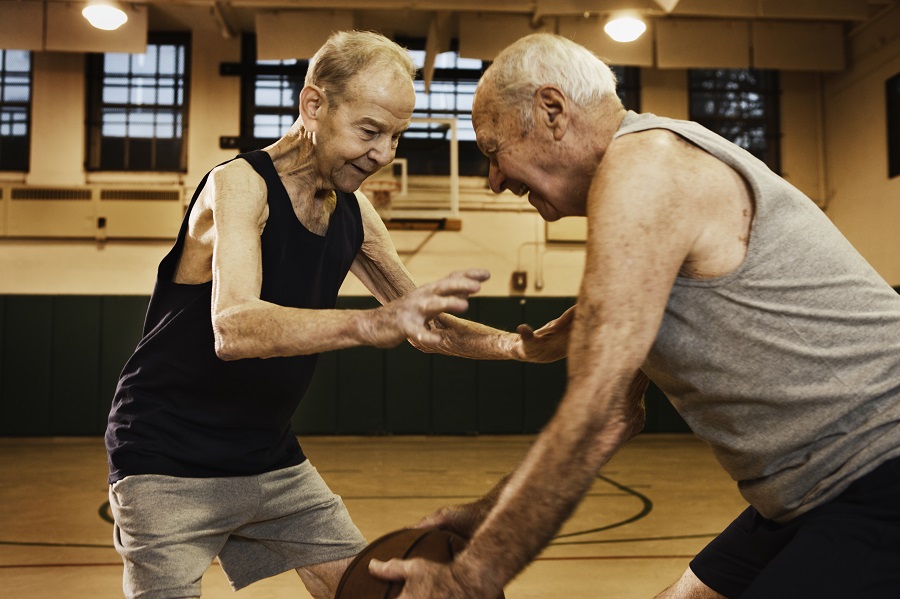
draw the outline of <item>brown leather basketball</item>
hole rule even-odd
[[[373,577],[368,570],[369,562],[373,559],[384,561],[394,558],[406,559],[421,558],[440,563],[448,563],[466,547],[466,539],[452,532],[434,528],[424,529],[402,529],[387,534],[370,543],[349,565],[340,582],[334,599],[393,599],[401,594],[403,583],[384,581]],[[498,599],[503,599],[502,592]]]

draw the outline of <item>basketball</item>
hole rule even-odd
[[[394,558],[405,559],[420,558],[441,563],[448,563],[466,547],[466,540],[461,536],[449,531],[433,528],[424,529],[402,529],[387,534],[370,543],[349,565],[340,582],[334,599],[394,599],[402,592],[402,582],[380,580],[372,576],[368,570],[368,564],[373,559],[384,561]],[[502,592],[497,599],[504,599]]]

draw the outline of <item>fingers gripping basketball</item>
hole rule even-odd
[[[465,548],[466,542],[464,538],[454,533],[434,528],[426,529],[404,529],[389,533],[375,540],[355,558],[348,567],[339,584],[335,599],[394,599],[400,595],[403,585],[403,581],[386,581],[375,578],[369,573],[368,564],[373,559],[387,561],[394,558],[405,559],[420,558],[439,563],[449,563]],[[502,592],[498,599],[504,598]]]

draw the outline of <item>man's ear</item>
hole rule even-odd
[[[568,123],[568,99],[560,89],[551,85],[544,85],[539,88],[535,94],[535,109],[538,122],[551,129],[554,139],[559,140],[564,136]]]
[[[326,105],[324,91],[316,85],[307,85],[300,91],[299,107],[300,116],[303,122],[304,127],[307,131],[314,132],[318,129],[318,120],[321,115],[320,110]]]

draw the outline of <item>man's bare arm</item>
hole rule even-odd
[[[459,562],[460,573],[465,576],[470,565],[482,570],[487,562],[495,565],[490,570],[502,575],[501,585],[538,554],[572,512],[604,464],[633,433],[632,422],[638,406],[628,396],[628,385],[634,380],[656,336],[672,286],[684,262],[689,259],[703,227],[702,208],[691,188],[689,156],[682,143],[659,135],[635,136],[611,145],[591,189],[588,207],[589,234],[586,266],[570,348],[568,387],[559,409],[505,489],[493,511]],[[496,560],[509,564],[504,567],[496,567]]]
[[[464,504],[447,506],[424,518],[415,525],[418,527],[436,527],[451,530],[469,539],[481,525],[495,506],[512,475],[511,472],[499,480],[490,491],[475,501]],[[627,438],[631,439],[643,429],[645,420],[644,396],[649,380],[643,372],[639,372],[629,386],[625,398],[626,405],[633,406],[630,416]]]
[[[390,347],[409,337],[435,342],[437,336],[424,325],[426,321],[443,312],[461,312],[467,308],[467,296],[478,291],[483,274],[473,271],[459,273],[422,287],[377,309],[371,310],[309,310],[281,306],[260,300],[262,280],[260,234],[265,222],[266,200],[264,182],[242,161],[236,161],[223,168],[215,170],[207,182],[213,226],[212,274],[213,282],[212,315],[217,355],[224,359],[301,355],[362,345]]]
[[[448,314],[437,315],[427,326],[440,338],[437,343],[424,343],[413,336],[408,340],[421,351],[438,353],[474,359],[491,360],[509,359],[538,362],[549,362],[565,357],[569,329],[571,325],[571,314],[567,313],[536,331],[521,328],[516,332],[508,332]],[[365,242],[351,270],[381,303],[387,303],[416,289],[415,283],[399,257],[382,220],[365,196],[357,193],[365,229]]]
[[[654,340],[662,318],[670,289],[684,260],[690,255],[702,218],[691,197],[683,195],[680,146],[653,150],[657,162],[647,162],[648,149],[637,135],[628,143],[611,145],[592,188],[588,209],[589,235],[586,266],[569,351],[569,382],[558,410],[503,489],[495,505],[465,551],[448,568],[435,567],[415,561],[372,566],[374,573],[407,578],[403,599],[426,597],[494,597],[499,589],[537,555],[563,524],[594,480],[597,472],[633,433],[642,408],[628,390]],[[652,136],[645,143],[658,143]]]

